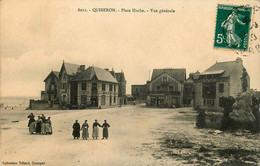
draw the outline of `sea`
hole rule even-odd
[[[29,105],[30,98],[31,99],[39,100],[41,98],[37,97],[15,97],[11,96],[13,97],[1,97],[0,100],[0,105],[1,109],[12,109],[23,108],[27,108]]]

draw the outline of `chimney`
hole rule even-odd
[[[194,73],[189,73],[189,78],[193,79],[193,77]]]
[[[78,68],[78,72],[83,72],[85,69],[85,65],[80,65],[79,70]]]
[[[236,60],[236,62],[242,65],[243,64],[243,60],[242,59],[238,57]]]

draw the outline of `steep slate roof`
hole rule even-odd
[[[95,75],[99,81],[102,81],[114,83],[118,83],[116,79],[112,76],[110,72],[105,70],[104,69],[92,66],[90,67],[89,67],[85,70],[82,72],[78,74],[77,75],[73,80],[77,81],[80,80],[91,80]]]
[[[229,77],[232,72],[238,65],[242,65],[242,67],[244,66],[236,61],[229,61],[227,62],[218,62],[200,74],[201,75],[217,74],[221,74],[221,77]]]
[[[80,65],[70,63],[64,62],[64,66],[66,71],[68,75],[75,75],[77,73],[78,69],[80,66]]]
[[[53,73],[58,79],[59,77],[59,72],[57,71],[51,71],[48,76],[44,79],[44,83]]]
[[[164,73],[166,73],[173,77],[179,81],[185,81],[186,79],[186,69],[173,69],[169,68],[171,69],[153,69],[153,72],[151,80],[153,80],[159,76]]]
[[[51,71],[56,75],[57,79],[59,76],[59,72],[57,71]]]
[[[116,77],[114,69],[112,67],[112,71],[110,71],[111,75],[114,77]]]
[[[124,73],[122,72],[118,73],[115,73],[116,79],[119,83],[122,79],[125,80]]]

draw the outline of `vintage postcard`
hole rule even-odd
[[[214,165],[260,165],[260,26],[260,0],[213,0],[209,1],[199,0],[165,0],[161,1],[151,0],[62,0],[0,0],[0,122],[1,166],[101,166]]]

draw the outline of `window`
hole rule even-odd
[[[224,91],[224,84],[222,83],[220,84],[219,85],[219,93],[223,93]]]
[[[114,90],[116,93],[116,85],[114,85]]]
[[[163,84],[164,83],[168,81],[167,77],[163,77],[162,82],[163,80]]]
[[[116,103],[116,96],[114,96],[114,103]]]
[[[178,84],[176,82],[175,87],[175,91],[178,91]]]
[[[159,85],[157,85],[156,88],[157,91],[161,90],[161,86]]]
[[[51,95],[49,95],[49,101],[51,101]]]
[[[66,83],[62,83],[62,89],[65,89],[66,87]]]
[[[66,101],[66,95],[63,95],[63,101]]]
[[[86,90],[86,82],[82,82],[81,85],[81,90]]]
[[[81,104],[84,105],[87,103],[87,99],[86,95],[82,95],[81,98]]]
[[[101,95],[101,105],[105,105],[106,96],[105,98],[104,94],[102,97]]]
[[[106,91],[106,84],[104,82],[102,85],[102,91]]]
[[[97,83],[92,83],[92,90],[95,91],[97,90]]]
[[[169,87],[169,91],[173,91],[173,85],[170,85]]]
[[[113,91],[113,87],[111,83],[109,86],[109,90],[110,92]]]
[[[140,92],[142,92],[142,88],[140,88]]]
[[[202,98],[207,99],[215,99],[216,97],[216,83],[214,82],[210,83],[203,83],[202,88]]]

